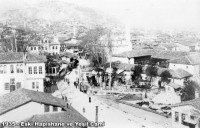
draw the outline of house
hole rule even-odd
[[[176,104],[172,106],[171,106],[172,108],[172,112],[171,110],[172,116],[172,127],[175,128],[199,128],[200,126],[200,98],[199,98],[192,100],[183,102],[178,104]]]
[[[194,51],[192,52],[196,51],[199,51],[200,49],[200,43],[198,39],[191,39],[193,40],[189,39],[190,40],[185,39],[187,40],[180,40],[176,41],[176,45],[177,44],[180,46],[187,48],[187,51],[189,48],[189,51]]]
[[[43,93],[44,88],[44,84],[43,86],[45,75],[45,67],[46,57],[44,56],[36,55],[38,54],[22,53],[23,52],[13,53],[8,52],[6,53],[0,53],[0,95],[8,93],[20,88],[24,88],[32,90],[42,91]]]
[[[195,82],[200,82],[199,80],[200,76],[200,54],[198,53],[193,53],[189,55],[188,55],[173,59],[169,61],[169,69],[175,69],[179,68],[184,70],[192,74],[193,76],[193,80],[197,81]]]
[[[29,52],[32,53],[39,53],[41,50],[42,45],[40,44],[30,44],[29,48],[28,49]]]
[[[160,44],[160,46],[161,47],[165,50],[174,51],[179,51],[179,47],[175,44],[173,43],[164,43]]]
[[[4,122],[5,121],[13,121],[17,123],[17,124],[23,121],[28,122],[26,121],[33,122],[37,122],[39,123],[46,122],[69,123],[73,121],[78,121],[83,122],[88,120],[79,113],[72,107],[67,108],[67,103],[63,100],[59,98],[52,96],[51,94],[35,91],[24,89],[19,89],[17,90],[12,92],[8,94],[6,94],[0,97],[0,123]],[[18,116],[13,116],[13,115],[17,115]],[[54,126],[49,125],[52,127]]]
[[[180,85],[182,88],[184,85],[184,81],[185,81],[191,78],[193,75],[185,70],[179,68],[177,69],[160,68],[159,68],[158,69],[158,75],[157,79],[154,80],[154,84],[157,86],[162,86],[161,81],[161,77],[160,79],[161,74],[165,71],[168,71],[171,75],[171,77],[169,79],[171,83],[171,85],[175,85],[173,84]]]
[[[42,92],[35,91],[22,88],[4,95],[0,97],[0,122],[7,121],[13,121],[18,122],[28,118],[34,115],[39,114],[51,113],[56,112],[60,112],[66,107],[66,103],[61,99],[55,97],[50,94]],[[17,115],[18,116],[13,116],[13,115]]]
[[[79,122],[83,123],[87,121],[88,121],[85,117],[80,114],[74,109],[71,106],[71,108],[64,112],[51,113],[47,114],[43,114],[35,115],[24,121],[31,122],[38,122],[39,125],[39,123],[48,122],[57,122],[53,125],[61,125],[58,127],[62,127],[65,123],[65,127],[64,125],[63,128],[68,128],[68,127],[72,128],[76,128],[78,127],[74,125],[74,122]],[[78,128],[87,128],[87,126],[81,126]],[[52,126],[48,126],[49,128],[53,128],[56,126],[50,125]],[[27,128],[35,128],[33,127],[24,127]]]
[[[163,66],[168,66],[167,60],[169,60],[177,58],[191,54],[192,53],[187,52],[175,51],[162,50],[150,49],[141,49],[139,50],[134,50],[125,52],[118,54],[113,55],[112,58],[113,61],[120,61],[124,63],[135,64],[143,64],[141,65],[150,64],[157,64]]]

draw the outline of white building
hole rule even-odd
[[[67,103],[63,100],[46,93],[35,91],[24,89],[19,89],[17,90],[12,92],[8,94],[6,94],[0,97],[1,104],[0,105],[0,124],[4,121],[10,121],[18,123],[22,121],[33,120],[39,117],[36,115],[40,115],[38,116],[43,118],[39,120],[37,120],[37,122],[41,121],[41,123],[43,119],[52,119],[53,118],[55,120],[49,120],[49,122],[53,122],[57,121],[60,119],[63,121],[65,119],[66,121],[72,121],[72,118],[78,120],[76,121],[81,121],[79,117],[80,117],[86,121],[85,118],[78,113],[72,109],[68,112]],[[55,117],[59,118],[58,120],[55,119]],[[48,122],[48,120],[43,121],[46,122]],[[67,120],[66,116],[67,117],[69,118]],[[65,118],[63,119],[60,117]],[[65,116],[62,115],[64,114]],[[49,118],[46,117],[48,116]]]
[[[30,53],[25,54],[21,52],[17,52],[19,53],[1,53],[0,56],[0,95],[8,93],[20,88],[24,88],[32,90],[42,91],[43,93],[44,85],[43,80],[45,77],[45,63],[46,59],[45,57],[34,54],[30,54]]]
[[[193,100],[192,100],[180,103],[181,104],[177,104],[173,106],[172,107],[172,128],[199,128],[200,126],[200,121],[199,123],[200,115],[200,107],[199,109],[200,103],[200,98],[198,98]]]
[[[200,54],[198,53],[193,53],[193,54],[185,56],[175,59],[169,61],[169,69],[182,69],[192,74],[193,76],[193,78],[192,79],[198,82],[200,82],[200,78],[199,80],[200,76]]]

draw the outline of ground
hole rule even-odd
[[[99,97],[95,96],[91,96],[91,103],[89,103],[89,95],[81,92],[72,85],[68,86],[66,83],[65,87],[66,85],[65,91],[64,89],[63,94],[67,96],[69,101],[73,107],[89,120],[91,121],[95,121],[96,117],[96,112],[95,110],[97,105],[98,107],[98,122],[105,122],[105,124],[104,128],[123,128],[121,127],[130,128],[171,128],[170,123],[171,125],[170,118],[166,118],[156,114],[149,112],[136,108],[122,104],[116,104],[110,101],[105,101],[105,99],[100,99]],[[84,111],[85,108],[85,113]]]

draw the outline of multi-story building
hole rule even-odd
[[[25,53],[20,52],[16,53],[1,53],[0,56],[0,95],[8,93],[20,88],[24,88],[32,90],[41,91],[43,92],[44,88],[44,81],[43,81],[45,77],[45,63],[46,59],[44,56],[40,56],[35,54]]]

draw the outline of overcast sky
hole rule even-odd
[[[67,2],[74,3],[85,6],[100,10],[113,15],[116,17],[118,17],[121,21],[125,22],[129,21],[132,27],[141,27],[157,29],[157,28],[162,29],[178,29],[196,31],[200,32],[200,0],[61,0]],[[45,1],[43,0],[0,0],[0,11],[2,12],[5,10],[15,8],[20,8],[36,4],[40,1]],[[44,0],[47,1],[49,0]]]

